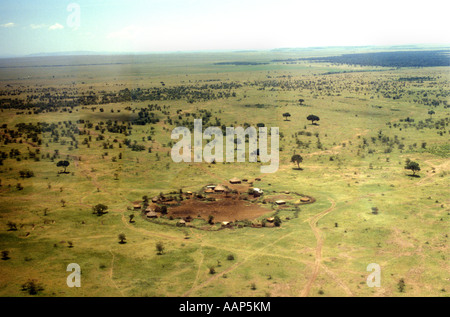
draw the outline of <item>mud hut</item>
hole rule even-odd
[[[240,184],[241,182],[241,180],[236,177],[234,177],[228,181],[232,184]]]
[[[224,186],[220,185],[219,185],[215,187],[214,190],[216,192],[225,192],[226,190],[226,188]]]

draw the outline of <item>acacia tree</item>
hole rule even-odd
[[[30,295],[36,295],[36,294],[44,289],[41,283],[34,279],[30,280],[29,280],[21,286],[23,291],[27,291]]]
[[[98,215],[99,216],[100,216],[106,213],[106,211],[108,208],[109,207],[103,204],[97,204],[97,205],[93,207],[93,213]]]
[[[414,161],[412,161],[408,159],[406,162],[405,169],[410,170],[413,172],[413,176],[415,176],[415,172],[418,171],[420,171],[420,167],[418,163]]]
[[[315,121],[320,121],[320,118],[318,116],[314,115],[310,115],[307,117],[307,121],[308,120],[312,122],[313,125]]]
[[[303,160],[302,156],[298,154],[294,154],[291,158],[291,162],[294,163],[296,163],[299,169],[300,169],[299,165]]]
[[[124,233],[122,233],[118,235],[118,239],[120,240],[119,243],[122,244],[127,243],[125,242],[126,238],[126,237]]]
[[[300,99],[298,100],[300,105],[303,105],[304,99]]]
[[[66,169],[70,164],[70,162],[66,161],[60,161],[57,163],[57,167],[63,167],[64,169],[63,173],[67,173],[66,170]]]
[[[290,113],[286,112],[287,113],[283,113],[283,116],[285,119],[286,122],[287,120],[291,115]]]

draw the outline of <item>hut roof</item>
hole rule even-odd
[[[281,205],[287,203],[283,200],[278,200],[277,199],[276,204]]]
[[[155,211],[151,211],[146,214],[148,218],[155,218],[157,217],[157,213]]]
[[[231,183],[241,183],[241,180],[239,178],[235,177],[234,177],[228,181]]]
[[[154,204],[151,204],[147,206],[146,211],[148,212],[152,211],[156,211],[158,206]]]
[[[225,191],[226,189],[224,186],[220,185],[219,185],[215,187],[214,190],[214,191],[218,192],[219,191]]]

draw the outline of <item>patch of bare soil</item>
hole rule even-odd
[[[271,211],[270,210],[259,205],[255,202],[251,201],[255,199],[243,200],[237,195],[230,195],[227,197],[221,194],[211,194],[207,196],[216,200],[212,201],[208,201],[208,199],[201,199],[193,198],[183,200],[179,206],[169,207],[168,210],[168,215],[177,218],[184,218],[189,216],[195,219],[199,217],[208,220],[210,215],[214,217],[214,222],[222,222],[224,221],[233,222],[237,220],[253,220]]]

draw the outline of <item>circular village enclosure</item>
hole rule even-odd
[[[297,217],[300,205],[316,202],[313,197],[293,192],[265,192],[261,188],[253,187],[253,182],[258,182],[259,177],[252,181],[245,179],[231,178],[228,183],[218,184],[207,184],[196,192],[179,190],[165,194],[161,192],[158,196],[142,201],[135,201],[132,209],[142,212],[142,217],[156,223],[185,227],[191,227],[206,230],[215,230],[227,228],[256,227],[272,227],[279,226],[281,222],[278,213],[284,210],[291,210],[293,213],[291,217],[284,217],[283,222],[293,217]]]

